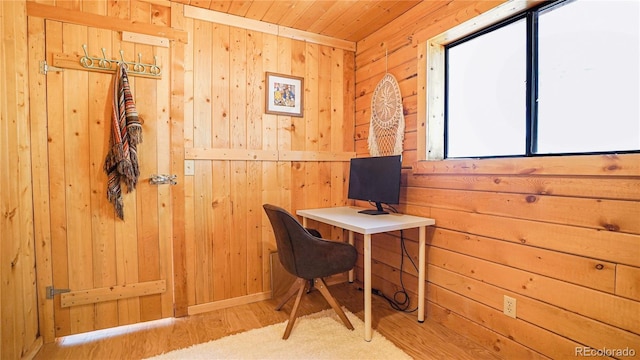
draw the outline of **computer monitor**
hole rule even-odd
[[[348,199],[368,201],[376,204],[376,209],[371,209],[360,211],[362,213],[373,215],[385,214],[389,213],[383,210],[382,204],[399,204],[402,160],[401,155],[395,155],[393,156],[388,156],[357,158],[350,159],[350,170],[348,194]]]

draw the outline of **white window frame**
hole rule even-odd
[[[494,24],[498,23],[539,4],[535,2],[516,0],[510,0],[494,8],[425,41],[417,42],[417,58],[420,63],[417,70],[418,80],[418,96],[417,113],[418,119],[424,119],[418,127],[418,149],[417,160],[443,160],[445,156],[444,152],[445,114],[445,46],[450,43],[472,34]]]

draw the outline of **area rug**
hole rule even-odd
[[[290,336],[288,340],[283,340],[282,336],[286,326],[285,322],[228,336],[220,339],[174,351],[150,358],[154,360],[177,359],[281,359],[390,359],[399,360],[412,358],[398,348],[390,341],[374,330],[371,342],[364,341],[364,324],[360,319],[350,312],[344,311],[355,328],[353,331],[347,329],[333,310],[329,309],[297,319]]]

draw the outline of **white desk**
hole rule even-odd
[[[372,337],[371,318],[371,234],[414,228],[419,228],[419,239],[418,316],[418,321],[423,323],[424,319],[425,275],[425,256],[426,226],[435,225],[435,219],[400,214],[370,215],[357,213],[363,208],[351,207],[336,207],[302,210],[298,210],[296,214],[303,217],[303,226],[307,227],[307,220],[310,219],[345,229],[349,231],[349,243],[353,245],[354,241],[353,233],[356,232],[364,235],[364,291],[365,313],[365,340],[370,342]],[[353,282],[353,273],[352,270],[349,274],[349,281]]]

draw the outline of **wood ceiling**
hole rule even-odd
[[[373,0],[300,0],[296,1],[276,0],[229,0],[225,1],[203,0],[171,0],[196,7],[208,9],[228,14],[310,32],[348,41],[355,42],[361,40],[387,24],[400,15],[421,2],[420,0],[403,0],[395,1]]]

